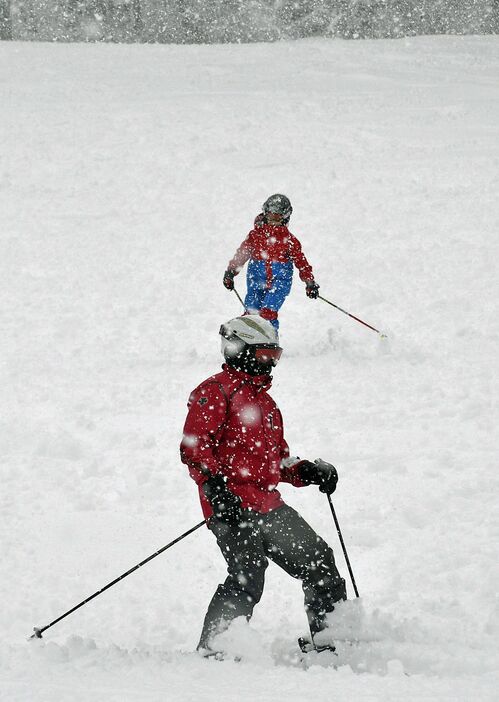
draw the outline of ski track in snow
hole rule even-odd
[[[497,261],[499,253],[499,38],[475,36],[353,42],[317,40],[246,46],[133,46],[0,43],[0,121],[4,145],[0,159],[2,341],[2,542],[0,696],[2,700],[276,700],[497,700],[499,623],[497,547],[499,542],[497,455],[499,326]],[[43,626],[202,519],[195,490],[177,454],[189,391],[220,366],[218,325],[240,311],[237,299],[220,285],[224,268],[268,193],[286,192],[295,207],[290,229],[300,237],[325,297],[389,334],[385,340],[323,303],[306,299],[298,277],[280,317],[283,354],[271,391],[283,411],[287,438],[293,454],[335,462],[341,479],[334,501],[363,601],[347,603],[338,631],[338,658],[298,660],[296,638],[307,630],[300,586],[271,565],[263,598],[249,627],[235,626],[226,644],[243,662],[204,661],[193,654],[207,603],[225,570],[213,537],[203,528],[46,632],[44,640],[25,642],[34,625]],[[283,487],[283,496],[334,546],[341,572],[348,576],[325,497],[316,490]]]

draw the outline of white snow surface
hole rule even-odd
[[[2,461],[0,699],[5,700],[176,700],[287,700],[493,700],[498,690],[498,460],[493,435],[499,420],[498,364],[499,98],[499,38],[475,36],[353,42],[318,40],[246,46],[139,46],[0,43],[0,164],[2,356],[0,450]],[[249,626],[237,622],[225,636],[227,649],[242,656],[242,662],[203,660],[194,652],[206,606],[226,569],[213,537],[204,527],[44,633],[43,641],[27,637],[201,520],[196,488],[179,460],[178,448],[190,390],[220,368],[218,326],[241,311],[237,298],[221,286],[223,270],[265,199],[271,192],[286,192],[295,207],[290,228],[301,240],[324,296],[388,334],[386,340],[322,302],[307,299],[298,277],[281,315],[282,356],[271,393],[282,409],[292,454],[335,462],[341,478],[334,502],[362,598],[355,601],[326,498],[314,488],[283,487],[284,496],[333,546],[351,598],[337,618],[338,656],[297,660],[295,639],[307,631],[300,584],[270,565],[264,596]]]

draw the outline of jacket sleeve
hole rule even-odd
[[[191,395],[188,402],[188,412],[184,427],[180,449],[181,461],[188,466],[190,475],[199,486],[211,476],[219,471],[219,465],[215,452],[221,437],[226,418],[227,400],[221,387],[216,383],[210,383],[196,389]]]
[[[300,476],[300,466],[305,461],[297,457],[289,457],[281,459],[281,481],[289,483],[296,487],[302,487],[308,485],[308,483],[304,482]]]
[[[299,272],[300,279],[305,282],[314,280],[312,268],[302,251],[301,243],[299,241],[294,235],[290,233],[289,238],[289,249],[291,258]]]
[[[296,487],[301,487],[305,485],[299,475],[299,467],[303,461],[296,457],[290,457],[289,447],[283,436],[282,440],[280,453],[281,459],[281,481],[284,482],[289,483]],[[282,417],[281,415],[281,427],[282,425]]]
[[[228,269],[233,271],[238,274],[246,262],[251,256],[253,248],[252,243],[252,238],[253,230],[249,232],[246,238],[238,248],[234,256],[230,261],[228,265]]]

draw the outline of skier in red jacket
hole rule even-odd
[[[230,290],[234,290],[234,278],[248,260],[247,279],[247,292],[244,303],[245,308],[251,313],[257,313],[279,329],[278,312],[291,290],[293,273],[293,264],[297,267],[301,280],[305,282],[307,296],[313,299],[318,297],[319,285],[315,282],[312,268],[303,253],[300,242],[287,228],[292,211],[291,203],[285,195],[275,194],[266,199],[261,212],[255,220],[254,227],[239,247],[229,263],[223,279],[224,286]]]
[[[228,575],[224,583],[219,585],[209,605],[198,646],[202,655],[217,655],[215,639],[237,616],[249,619],[263,592],[265,570],[270,558],[292,576],[302,581],[306,607],[314,650],[335,650],[331,643],[320,646],[313,638],[327,627],[326,618],[337,602],[346,599],[345,583],[336,568],[333,551],[296,511],[286,505],[277,489],[279,482],[287,482],[297,487],[316,484],[322,492],[330,494],[335,490],[338,478],[335,467],[318,458],[313,462],[290,457],[288,446],[284,438],[282,414],[267,391],[271,385],[271,372],[281,355],[276,329],[257,314],[234,318],[221,327],[222,349],[225,360],[222,371],[205,380],[191,393],[181,446],[181,457],[198,486],[203,513],[227,563]]]

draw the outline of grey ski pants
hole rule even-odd
[[[219,585],[208,607],[199,643],[197,648],[210,648],[210,641],[217,634],[226,629],[233,619],[243,616],[249,620],[263,593],[265,572],[269,558],[282,568],[291,576],[302,581],[305,606],[312,636],[324,629],[326,614],[333,611],[335,602],[346,599],[345,582],[337,570],[332,549],[327,544],[294,509],[286,505],[266,514],[259,514],[249,511],[244,511],[244,519],[238,526],[230,526],[214,518],[210,520],[209,527],[216,537],[218,544],[227,563],[228,575],[224,583]]]

